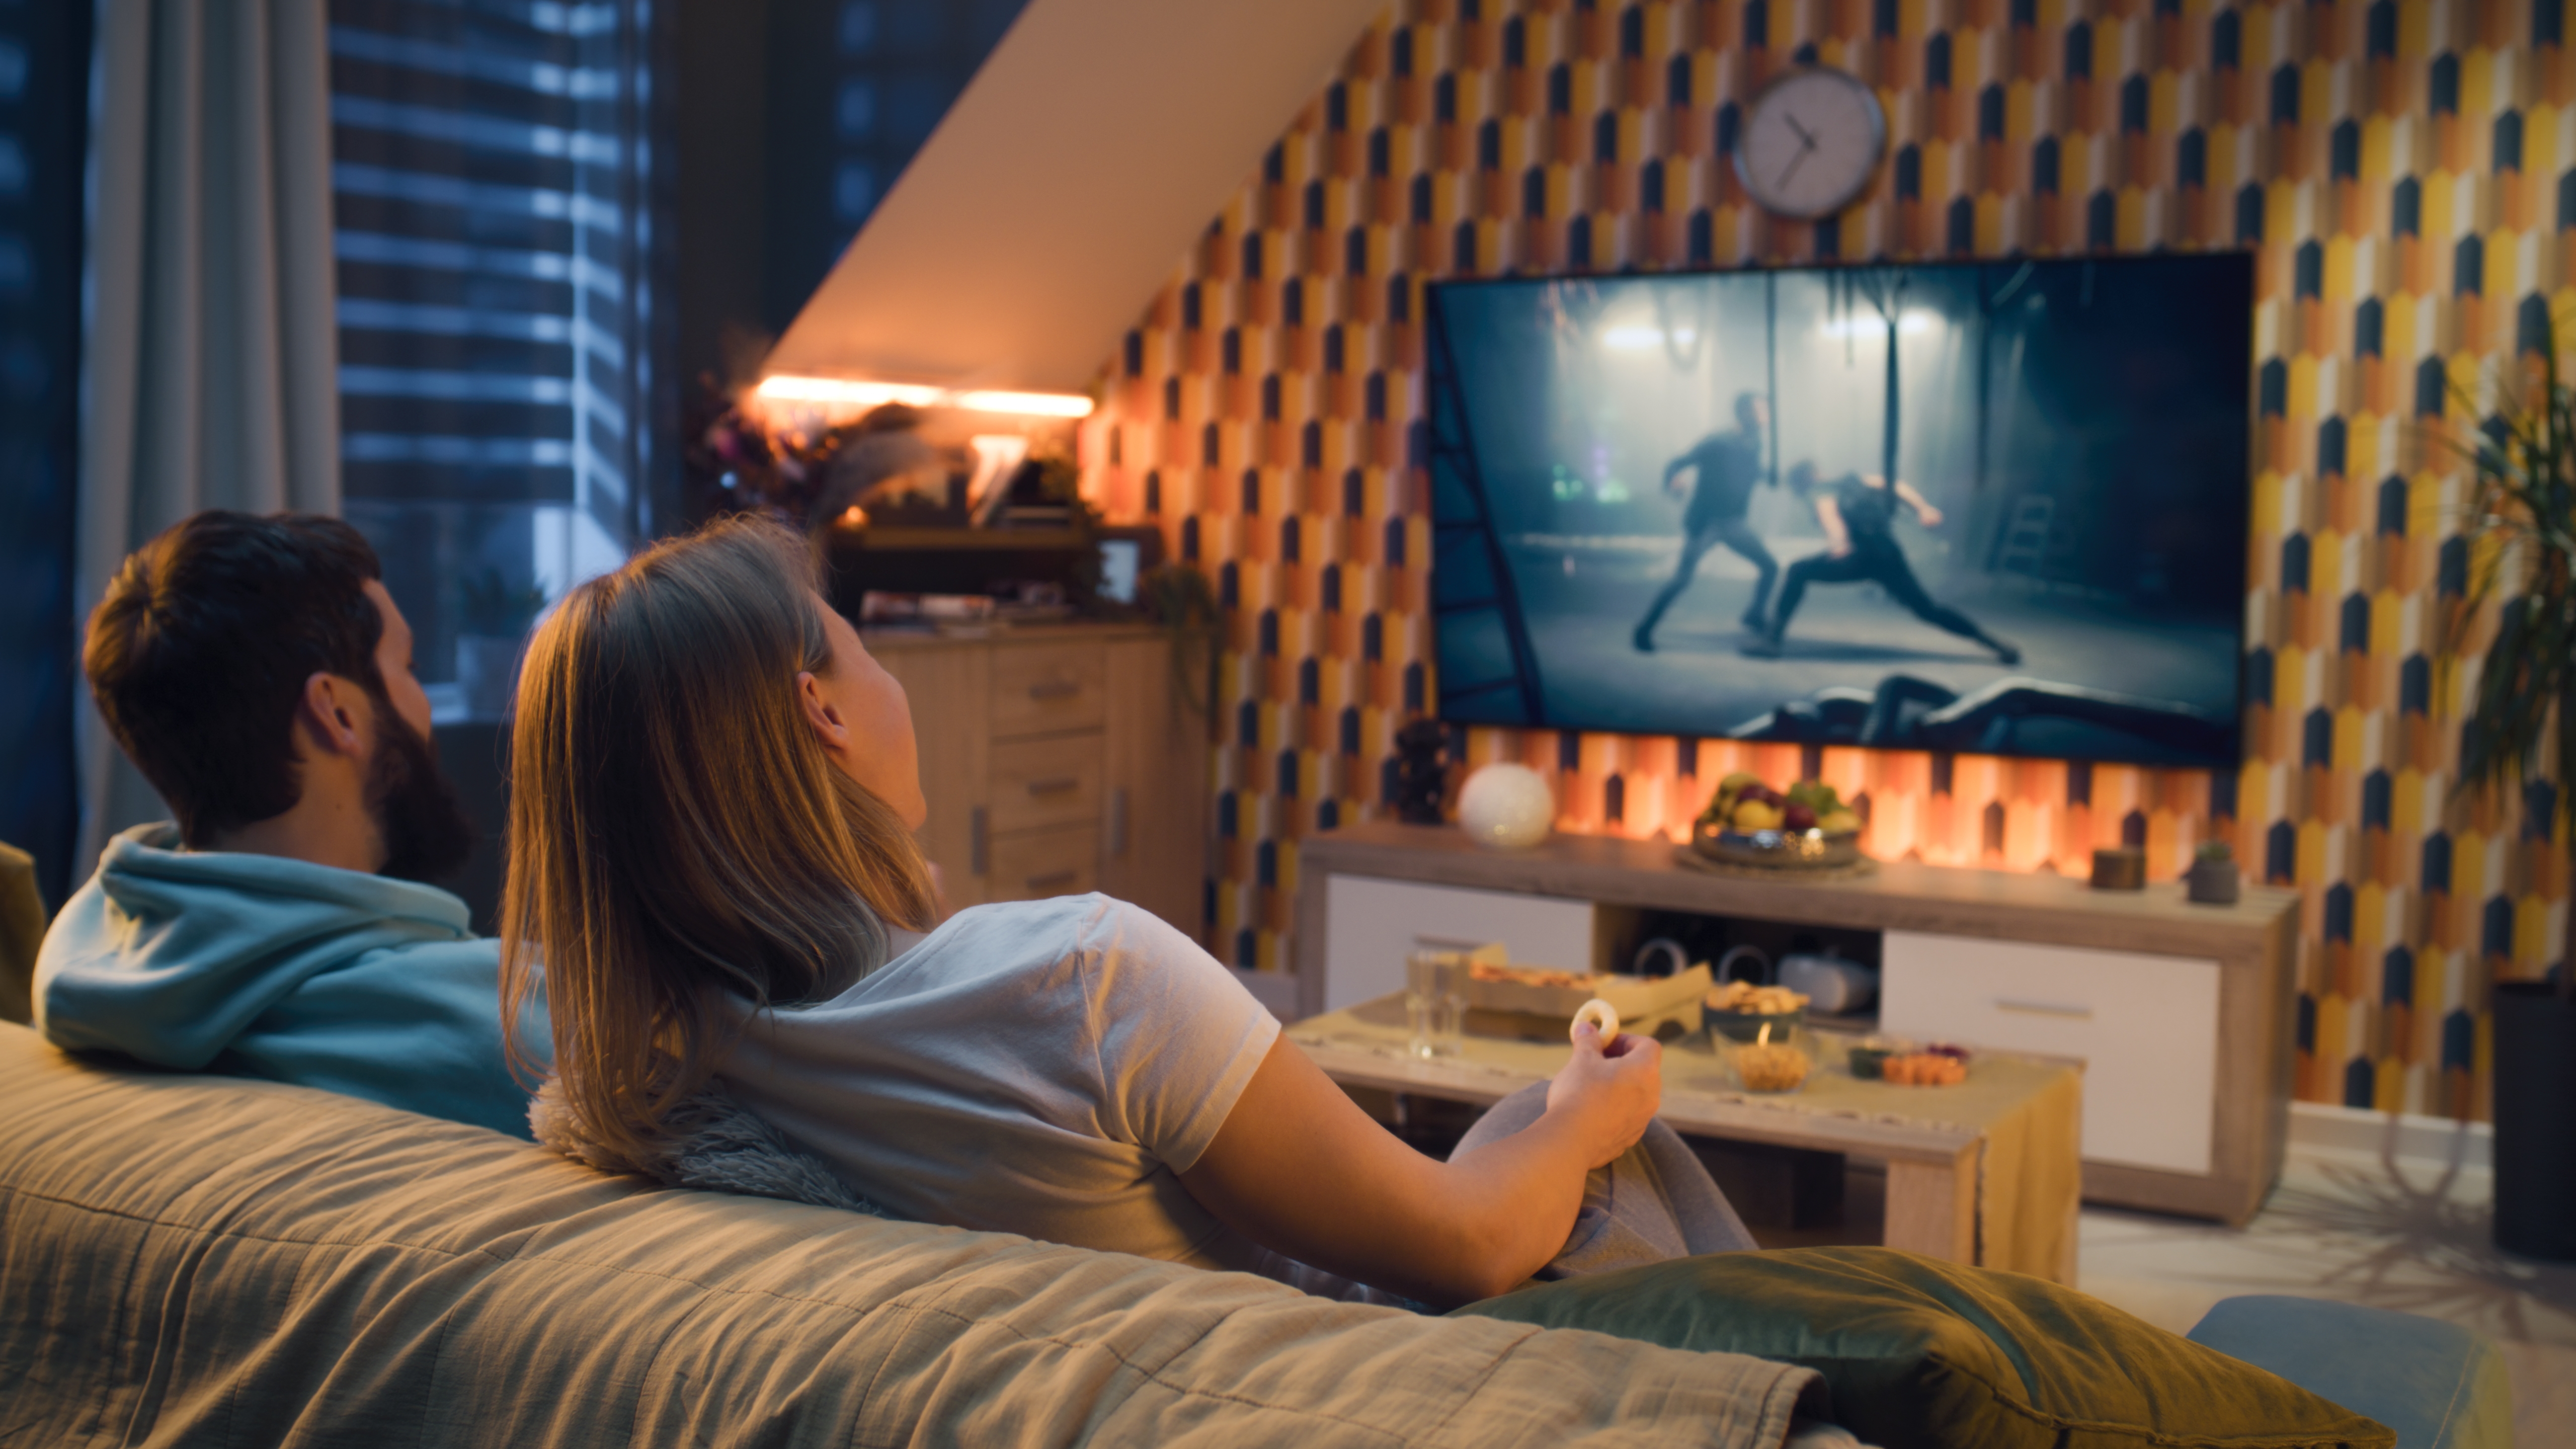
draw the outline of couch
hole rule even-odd
[[[1597,1334],[1326,1302],[1253,1277],[779,1202],[647,1187],[602,1175],[498,1134],[290,1085],[102,1066],[65,1057],[22,1027],[0,1031],[0,1444],[253,1443],[560,1446],[910,1444],[1513,1445],[1681,1442],[1776,1449],[1819,1382],[1814,1371],[1740,1355],[1688,1352]]]
[[[358,1443],[382,1434],[408,1444],[1559,1444],[1679,1442],[1771,1449],[1827,1403],[1814,1368],[1584,1331],[1491,1317],[1437,1317],[1316,1300],[1258,1278],[762,1199],[661,1189],[601,1175],[503,1135],[300,1087],[79,1060],[0,1022],[0,1439],[0,1443]],[[2222,1302],[2192,1337],[2394,1427],[2407,1449],[2477,1449],[2510,1441],[2501,1366],[2482,1340],[2429,1320],[2290,1298]]]

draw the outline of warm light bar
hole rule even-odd
[[[949,395],[947,405],[969,410],[1073,418],[1087,417],[1094,409],[1094,401],[1085,395],[981,390]]]
[[[854,405],[866,408],[893,402],[924,408],[942,406],[974,411],[1069,418],[1087,417],[1095,407],[1088,396],[1073,394],[979,390],[957,392],[927,386],[782,375],[765,378],[756,389],[758,396],[772,401]]]
[[[942,398],[941,390],[930,387],[780,375],[764,379],[757,389],[758,395],[772,400],[878,406],[892,401],[919,407],[935,406]]]

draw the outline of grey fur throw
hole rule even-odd
[[[588,1134],[565,1098],[558,1079],[550,1076],[530,1103],[529,1121],[537,1142],[577,1161],[611,1172],[639,1171],[665,1186],[760,1196],[887,1217],[883,1210],[851,1191],[825,1163],[806,1153],[712,1082],[687,1100],[669,1119],[673,1135],[662,1154],[652,1162],[633,1166]]]

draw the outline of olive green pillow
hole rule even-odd
[[[1832,1420],[1880,1449],[2131,1449],[2143,1445],[2278,1449],[2393,1446],[2394,1432],[2261,1369],[2156,1327],[2095,1299],[2034,1277],[1958,1265],[1885,1248],[1846,1247],[1715,1254],[1531,1287],[1456,1311],[1545,1326],[1584,1329],[1686,1349],[1743,1353],[1817,1369],[1832,1393]]]

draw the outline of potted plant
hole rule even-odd
[[[1163,564],[1145,574],[1139,583],[1138,600],[1148,614],[1172,633],[1172,668],[1175,690],[1193,712],[1207,719],[1214,714],[1220,646],[1217,629],[1219,610],[1216,596],[1203,573],[1188,564]]]
[[[2239,899],[2240,875],[2230,844],[2221,838],[2201,842],[2197,848],[2194,862],[2186,876],[2188,900],[2194,903],[2220,905],[2234,904]]]
[[[2474,467],[2473,533],[2490,545],[2446,631],[2447,651],[2456,661],[2483,603],[2503,592],[2508,568],[2520,584],[2498,605],[2496,634],[2486,649],[2462,743],[2457,792],[2488,789],[2534,801],[2543,793],[2526,788],[2553,775],[2558,785],[2542,827],[2576,817],[2576,394],[2560,380],[2553,328],[2543,330],[2536,402],[2525,407],[2509,397],[2465,452]],[[2492,993],[2495,1243],[2505,1251],[2548,1260],[2576,1260],[2576,909],[2552,980],[2494,982]]]
[[[542,588],[519,588],[510,584],[497,568],[487,567],[464,576],[460,582],[460,628],[456,646],[456,678],[470,719],[495,720],[507,716],[528,631],[549,600]]]

